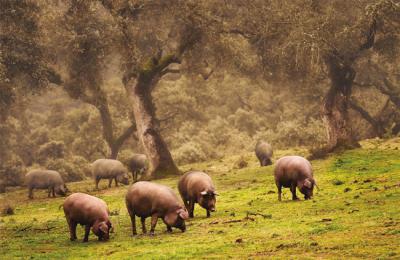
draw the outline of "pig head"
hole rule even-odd
[[[315,181],[314,180],[310,178],[307,178],[303,180],[297,182],[297,186],[302,194],[304,194],[304,198],[307,200],[312,198],[313,194],[313,190],[315,183]]]
[[[164,223],[169,226],[174,227],[179,229],[183,232],[185,232],[186,229],[185,222],[189,217],[188,210],[187,212],[186,208],[178,208],[178,209],[168,212],[163,219]]]
[[[211,191],[205,190],[201,192],[200,191],[199,197],[198,195],[197,201],[201,207],[212,212],[216,211],[215,210],[216,199],[216,195],[218,195],[215,191]]]

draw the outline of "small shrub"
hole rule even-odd
[[[248,166],[248,162],[245,160],[243,156],[242,155],[239,159],[234,162],[234,168],[236,169],[240,169],[244,168]]]
[[[50,170],[54,170],[59,172],[65,182],[78,181],[85,179],[85,174],[84,169],[83,169],[77,165],[76,165],[71,162],[64,159],[54,159],[52,160],[48,160],[46,164],[46,168]]]
[[[25,172],[25,168],[23,163],[21,159],[17,156],[12,156],[10,159],[3,163],[2,164],[0,168],[0,190],[2,185],[3,186],[5,191],[5,186],[18,186],[23,184],[23,181]]]
[[[38,151],[38,156],[37,161],[41,164],[45,164],[47,160],[52,159],[56,159],[63,158],[65,155],[65,146],[64,142],[60,141],[52,141],[40,146],[40,147]]]
[[[1,214],[2,216],[13,215],[14,213],[14,207],[9,204],[7,204],[1,207]]]
[[[206,155],[199,144],[192,141],[189,141],[181,146],[181,147],[174,151],[174,158],[178,164],[192,163],[197,162],[203,161],[206,159]]]
[[[344,184],[344,182],[338,179],[335,179],[331,181],[333,185],[340,185]]]

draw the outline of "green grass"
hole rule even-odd
[[[290,202],[290,191],[285,189],[282,203],[278,201],[272,174],[273,166],[260,168],[252,154],[241,155],[250,163],[247,168],[234,170],[234,164],[239,155],[222,160],[184,166],[183,170],[196,169],[205,170],[212,176],[220,194],[217,203],[217,210],[210,219],[205,217],[205,211],[196,206],[195,218],[187,222],[188,231],[184,233],[176,230],[171,234],[167,234],[165,225],[159,220],[154,238],[147,235],[131,236],[130,221],[124,205],[124,198],[126,187],[112,188],[94,192],[92,180],[69,184],[70,190],[86,192],[98,196],[107,202],[111,211],[117,214],[110,217],[116,229],[108,242],[98,242],[92,233],[88,243],[82,243],[83,227],[78,227],[78,241],[70,242],[67,225],[60,207],[64,198],[48,199],[45,191],[36,191],[34,200],[28,200],[24,189],[18,189],[1,195],[2,204],[9,203],[15,206],[15,215],[0,217],[0,259],[25,258],[54,259],[130,259],[134,257],[145,259],[200,258],[228,258],[241,259],[270,257],[280,259],[339,258],[400,259],[400,153],[397,146],[384,145],[380,146],[373,141],[364,143],[364,149],[357,149],[322,160],[317,160],[312,162],[320,190],[316,190],[314,200]],[[169,178],[158,182],[176,188],[177,178]],[[292,151],[277,151],[277,156],[295,153]],[[304,154],[301,149],[294,152]],[[105,180],[101,185],[106,186]],[[400,143],[396,140],[392,143]]]

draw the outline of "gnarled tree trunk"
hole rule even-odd
[[[161,178],[166,176],[179,174],[179,170],[175,164],[165,142],[159,132],[159,125],[155,115],[155,110],[151,94],[151,93],[155,83],[156,85],[159,71],[152,71],[140,72],[136,79],[131,79],[128,83],[128,87],[132,90],[133,107],[137,128],[138,135],[141,142],[150,161],[151,165],[150,171],[147,172],[145,179]]]
[[[355,73],[351,66],[343,64],[335,57],[331,57],[327,59],[327,64],[329,72],[329,76],[331,81],[331,86],[324,99],[322,110],[322,116],[326,126],[328,139],[327,142],[326,152],[330,152],[342,147],[349,148],[358,147],[359,143],[355,140],[349,120],[348,110],[349,104],[349,99],[351,94],[353,81],[355,76]]]

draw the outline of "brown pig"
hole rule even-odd
[[[172,227],[178,228],[183,232],[186,230],[185,221],[188,217],[188,213],[173,190],[166,186],[146,181],[140,181],[130,186],[126,195],[126,205],[131,219],[133,236],[137,234],[136,227],[135,216],[141,217],[142,229],[143,233],[146,234],[145,219],[151,216],[151,227],[150,234],[154,236],[154,232],[158,218],[162,218],[163,222],[166,224],[168,232],[172,232]]]
[[[129,171],[132,173],[133,182],[136,182],[138,178],[138,174],[142,175],[143,174],[147,171],[148,167],[148,163],[147,156],[144,154],[135,154],[130,158],[129,158],[127,163]]]
[[[118,186],[118,182],[128,185],[129,183],[129,177],[127,173],[127,169],[125,167],[120,161],[111,159],[99,159],[92,163],[92,174],[95,181],[96,189],[98,189],[98,184],[101,179],[108,179],[109,183],[108,187],[110,188],[113,180],[115,180],[115,186]]]
[[[184,203],[186,207],[189,212],[189,215],[192,219],[194,216],[194,208],[196,202],[207,211],[207,217],[210,217],[210,213],[215,211],[216,196],[217,194],[210,176],[203,172],[199,171],[192,171],[184,174],[180,179],[178,183],[178,189]]]
[[[106,203],[102,200],[96,197],[87,194],[81,193],[74,193],[66,198],[64,202],[63,207],[66,219],[69,227],[70,233],[70,240],[73,241],[77,239],[76,232],[77,223],[85,226],[85,233],[83,241],[87,243],[90,231],[90,228],[92,228],[93,233],[97,236],[99,241],[105,241],[109,239],[109,233],[112,226],[109,217],[109,211]]]
[[[312,167],[310,162],[304,158],[299,156],[286,156],[279,159],[276,163],[274,174],[275,180],[276,185],[278,189],[278,200],[281,201],[282,187],[286,187],[290,188],[292,195],[292,200],[297,200],[296,191],[296,187],[303,193],[306,200],[311,198],[313,195],[313,188],[316,183],[313,177],[313,172]]]
[[[28,196],[31,200],[33,197],[33,189],[48,189],[48,197],[52,196],[53,198],[57,194],[63,196],[65,196],[68,190],[61,176],[57,171],[47,170],[33,170],[28,172],[25,176],[25,183],[28,188]]]
[[[268,143],[264,141],[260,141],[258,142],[257,142],[255,150],[256,155],[260,163],[260,166],[267,166],[272,164],[272,157],[273,153],[272,146]]]

